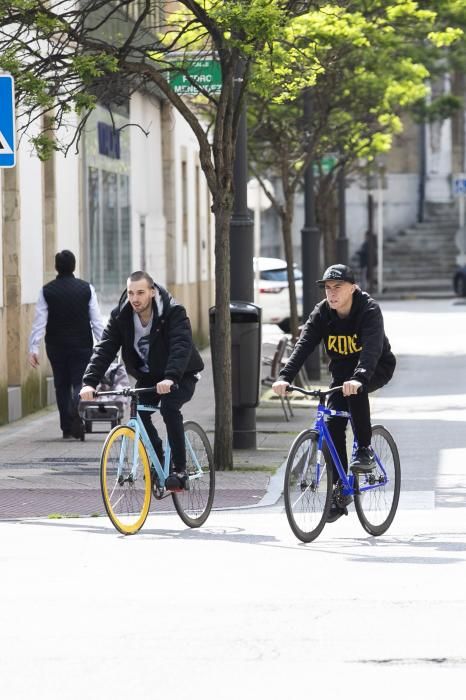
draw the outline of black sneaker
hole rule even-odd
[[[75,416],[72,420],[70,431],[72,437],[79,440],[83,441],[85,432],[84,423],[82,419],[78,416]]]
[[[353,473],[369,473],[375,468],[376,464],[372,451],[366,447],[360,447],[357,451],[354,460],[350,463],[350,468]]]
[[[353,502],[353,498],[349,495],[345,496],[340,495],[334,492],[329,512],[327,518],[327,522],[330,523],[334,522],[338,519],[343,515],[348,515],[347,506]]]
[[[180,492],[184,490],[189,490],[189,478],[186,471],[176,471],[170,474],[167,478],[165,484],[165,488],[170,491],[175,492]]]

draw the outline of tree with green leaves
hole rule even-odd
[[[447,46],[459,44],[463,35],[458,16],[436,13],[432,6],[440,3],[401,2],[397,0],[375,0],[369,3],[358,0],[329,2],[290,21],[273,50],[254,65],[249,96],[250,149],[256,176],[276,176],[281,184],[281,198],[267,193],[281,221],[290,290],[291,332],[296,335],[298,322],[293,271],[292,230],[296,191],[301,187],[303,175],[312,160],[318,170],[316,206],[319,224],[323,230],[327,263],[334,262],[335,248],[334,228],[329,220],[333,193],[339,171],[343,166],[349,172],[361,158],[372,160],[376,154],[389,150],[393,135],[400,132],[402,125],[401,116],[410,106],[422,103],[427,91],[427,79],[434,74]],[[312,114],[307,124],[303,117],[302,93],[307,88],[312,93]],[[318,166],[329,153],[334,155],[336,166],[324,173]],[[457,3],[444,3],[453,7]]]
[[[46,125],[34,139],[39,155],[46,158],[56,149],[68,150],[70,143],[60,143],[57,133],[72,111],[78,115],[79,122],[75,136],[76,143],[88,117],[98,102],[108,107],[140,90],[150,89],[169,101],[189,124],[198,141],[200,161],[212,198],[212,210],[215,216],[215,288],[216,320],[213,352],[216,380],[215,459],[217,468],[232,468],[232,423],[229,234],[233,203],[233,166],[238,123],[252,67],[258,56],[266,54],[290,19],[316,3],[293,0],[183,0],[168,3],[161,0],[90,0],[74,2],[67,0],[0,0],[0,69],[14,74],[20,119],[26,128],[34,121]],[[220,94],[213,95],[189,73],[192,61],[203,55],[213,55],[220,61],[223,82]],[[184,99],[171,87],[169,75],[181,71],[206,102],[212,106],[214,116],[212,124],[205,125],[195,100]]]

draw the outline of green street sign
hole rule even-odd
[[[171,86],[176,93],[180,95],[195,95],[199,94],[201,88],[210,94],[220,93],[222,86],[222,76],[220,62],[212,59],[197,59],[190,63],[185,73],[177,72],[170,73],[169,81]],[[189,78],[196,84],[193,85]]]
[[[315,177],[321,174],[326,175],[333,169],[337,162],[337,158],[332,155],[327,155],[322,157],[319,162],[314,162],[313,169]]]

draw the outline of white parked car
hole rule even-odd
[[[283,332],[287,333],[290,329],[290,309],[288,279],[286,261],[281,259],[264,257],[254,258],[254,271],[258,260],[259,276],[258,285],[259,293],[256,297],[258,305],[262,307],[262,323],[277,324]],[[302,272],[295,264],[294,269],[298,310],[298,317],[302,318]],[[257,282],[255,277],[255,288],[257,288]]]

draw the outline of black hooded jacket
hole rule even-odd
[[[134,329],[133,310],[124,292],[117,307],[111,313],[109,321],[103,333],[101,341],[95,346],[93,355],[83,377],[83,384],[96,388],[111,363],[121,349],[123,361],[129,374],[139,380],[149,377],[154,384],[165,379],[170,379],[177,383],[187,374],[195,374],[203,369],[204,365],[201,357],[193,342],[190,322],[182,305],[176,302],[164,287],[155,284],[163,304],[162,316],[158,315],[157,304],[153,301],[153,320],[149,338],[149,373],[141,373],[142,360],[134,348]]]
[[[361,382],[366,387],[374,378],[379,386],[386,384],[392,377],[396,364],[396,360],[384,331],[383,317],[379,306],[366,292],[356,289],[353,295],[351,311],[347,317],[341,319],[325,300],[317,304],[306,323],[292,354],[279,375],[281,379],[291,382],[309,355],[323,340],[327,354],[330,358],[329,369],[336,383],[354,379]]]

